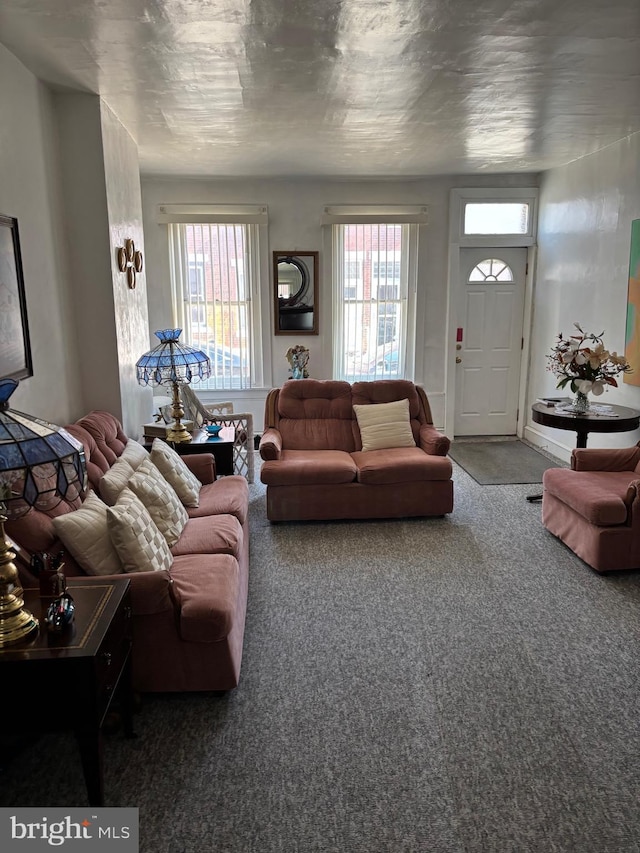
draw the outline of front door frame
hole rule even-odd
[[[461,271],[460,248],[475,247],[499,248],[504,247],[527,247],[527,267],[525,282],[522,355],[520,369],[520,381],[516,433],[521,439],[526,422],[526,405],[528,386],[528,369],[531,340],[533,294],[537,254],[536,239],[537,211],[537,188],[512,189],[469,188],[451,190],[450,197],[448,276],[447,281],[447,328],[445,378],[445,418],[444,433],[453,438],[454,432],[456,396],[456,372],[455,368],[457,329],[461,325],[459,292]],[[530,204],[530,229],[527,235],[463,235],[464,205],[466,201],[504,201],[522,200]]]

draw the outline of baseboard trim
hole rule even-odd
[[[545,450],[568,464],[571,458],[571,454],[573,447],[561,443],[551,438],[546,434],[530,426],[525,426],[524,431],[524,438],[529,442],[535,446]],[[569,434],[573,437],[573,432]]]

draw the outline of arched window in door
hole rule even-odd
[[[468,278],[468,283],[485,282],[510,282],[514,280],[513,272],[508,264],[502,260],[495,258],[490,258],[480,261],[471,271]]]

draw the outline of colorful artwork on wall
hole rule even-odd
[[[632,368],[632,372],[624,375],[623,381],[628,384],[640,386],[640,219],[632,221],[627,309],[625,355]]]

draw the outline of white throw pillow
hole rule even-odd
[[[361,435],[363,451],[402,447],[416,447],[410,423],[409,402],[408,398],[393,402],[353,406],[356,416]]]
[[[153,521],[148,511],[132,491],[127,488],[123,490],[115,506],[107,508],[107,523],[112,542],[121,560],[125,572],[138,572],[168,570],[172,563],[172,556],[166,540]]]
[[[191,507],[198,507],[200,490],[202,485],[198,479],[189,469],[178,454],[161,439],[154,438],[150,455],[151,460],[157,467],[162,475],[173,488],[184,506]]]
[[[141,501],[148,511],[152,519],[165,538],[170,548],[177,542],[189,518],[188,514],[173,488],[164,478],[148,457],[142,462],[129,480],[129,487]]]
[[[98,486],[101,497],[108,506],[114,506],[121,492],[127,485],[130,477],[143,461],[149,460],[149,453],[141,444],[129,438],[122,453],[107,472],[101,477]]]
[[[86,572],[91,575],[105,575],[123,573],[123,566],[112,543],[107,524],[107,507],[94,492],[90,492],[78,509],[52,519],[54,529],[64,546]]]
[[[116,504],[117,500],[124,488],[126,488],[129,480],[134,473],[134,469],[130,463],[121,457],[120,457],[100,479],[98,486],[100,495],[107,506],[112,506]]]
[[[143,461],[149,458],[149,452],[138,442],[132,439],[129,439],[119,458],[121,460],[128,462],[135,471]]]

